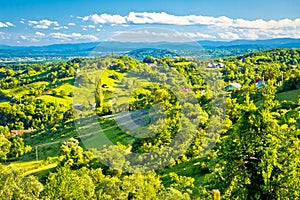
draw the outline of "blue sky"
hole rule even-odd
[[[179,0],[153,0],[149,1],[137,0],[37,0],[0,0],[0,44],[13,45],[43,45],[57,43],[66,43],[89,42],[105,40],[109,40],[114,35],[126,32],[131,33],[138,28],[139,29],[146,27],[157,27],[175,31],[177,37],[187,37],[193,40],[223,40],[246,39],[261,39],[285,37],[300,38],[300,15],[298,10],[300,6],[300,0]]]

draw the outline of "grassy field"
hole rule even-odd
[[[14,96],[12,97],[20,98],[31,93],[32,90],[35,89],[42,87],[46,87],[50,84],[47,82],[46,82],[42,81],[44,82],[38,82],[29,84],[25,86],[21,86],[10,89],[2,90],[3,93],[8,96]]]
[[[60,97],[49,95],[44,95],[37,98],[40,99],[44,101],[45,102],[53,102],[61,104],[69,105],[72,104],[72,98],[70,97]]]
[[[157,171],[158,174],[162,175],[163,178],[170,173],[175,173],[182,176],[185,176],[194,178],[194,188],[192,196],[193,195],[196,199],[197,197],[197,189],[203,185],[204,178],[205,176],[205,172],[201,172],[201,161],[200,163],[199,159],[191,159],[193,160],[186,161],[169,168],[164,168]]]
[[[279,101],[291,101],[296,102],[298,101],[298,97],[300,94],[300,89],[296,89],[298,90],[293,90],[289,91],[276,94],[275,99]],[[257,106],[261,104],[262,102],[262,100],[258,100],[260,101],[256,101],[255,103]]]
[[[296,89],[298,90],[294,90],[281,93],[277,94],[276,97],[277,100],[282,101],[284,100],[297,102],[298,98],[298,97],[300,94],[300,89]]]
[[[41,160],[35,161],[37,160],[31,161],[20,161],[14,162],[10,164],[6,165],[3,166],[7,167],[11,167],[19,169],[22,169],[24,174],[23,175],[25,176],[39,173],[42,174],[56,167],[57,165],[57,157],[53,157],[53,158],[46,160]]]

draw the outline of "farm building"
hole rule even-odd
[[[21,135],[25,133],[30,133],[33,131],[31,130],[12,130],[10,131],[11,135],[12,135],[16,136]]]
[[[241,87],[242,86],[238,83],[234,82],[235,83],[231,83],[224,89],[227,91],[234,89],[240,89]]]

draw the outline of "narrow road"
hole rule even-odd
[[[117,128],[121,126],[130,127],[134,124],[134,122],[133,120],[140,120],[149,118],[147,112],[146,114],[145,110],[137,110],[137,111],[127,112],[111,115],[103,116],[103,118],[112,118],[118,121],[117,125],[112,126],[107,128],[98,130],[87,134],[77,136],[80,137],[78,138],[90,136],[98,133],[102,133],[105,131]],[[41,144],[35,146],[33,146],[37,148],[40,147],[47,146],[59,143],[67,140],[71,138],[70,136],[70,138],[66,138],[52,142]],[[143,116],[137,117],[132,118],[130,117],[134,114],[136,113],[138,112],[138,114],[144,114]],[[97,124],[97,129],[99,126],[99,124]],[[129,119],[130,119],[132,120],[128,120]]]

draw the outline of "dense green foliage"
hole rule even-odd
[[[300,97],[300,51],[296,49],[274,49],[267,51],[247,54],[242,56],[216,59],[214,63],[223,63],[227,67],[202,70],[208,62],[191,58],[160,58],[146,57],[143,62],[124,56],[110,56],[101,58],[75,59],[68,62],[23,65],[17,64],[0,66],[0,162],[0,199],[213,199],[270,199],[299,199],[300,178]],[[193,139],[186,150],[174,159],[172,155],[180,152],[185,146],[179,142],[174,144],[178,149],[167,149],[165,157],[153,155],[154,164],[148,167],[141,156],[128,162],[127,158],[133,153],[149,153],[161,150],[172,142],[179,132],[187,139],[193,134]],[[44,158],[44,163],[37,167],[41,171],[29,172],[11,167],[18,159],[25,161]],[[140,116],[146,113],[148,118],[134,121],[140,126],[133,133],[120,126],[129,122],[122,120],[122,113],[128,112]],[[179,73],[186,82],[180,87],[187,88],[177,94],[161,83],[178,84],[178,79],[164,75],[161,71]],[[213,149],[203,156],[203,150],[208,148],[206,138],[211,126],[221,128]],[[214,116],[214,112],[220,112],[213,100],[213,96],[223,96],[226,103],[226,112],[223,122]],[[178,99],[189,92],[193,92],[197,101],[197,106],[188,102],[180,103]],[[102,133],[115,145],[96,149]],[[153,170],[143,173],[128,173],[135,170],[133,165],[143,165]],[[221,79],[214,82],[215,89],[207,83],[211,75],[220,73]],[[96,116],[104,133],[95,132],[93,116]],[[225,91],[224,87],[232,83],[239,83],[242,88]],[[20,135],[12,135],[9,131],[27,129],[33,132]],[[197,119],[198,126],[192,134],[193,126],[187,118]],[[151,112],[158,104],[161,109],[158,116],[152,116]],[[84,88],[95,87],[91,96]],[[255,85],[258,80],[262,81],[262,87]],[[102,74],[100,78],[94,72],[100,70]],[[51,170],[42,168],[52,164]],[[147,133],[151,133],[150,137],[141,137]],[[76,99],[76,95],[86,97]],[[95,110],[90,106],[95,102]],[[78,108],[71,108],[78,103]],[[85,71],[79,74],[78,69]],[[105,161],[109,166],[100,161]],[[153,66],[159,66],[159,70]],[[78,94],[76,88],[80,89]]]

